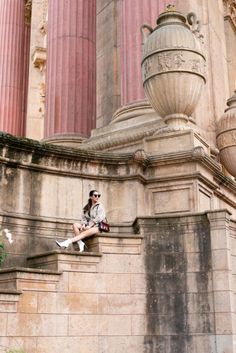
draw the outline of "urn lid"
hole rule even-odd
[[[228,108],[224,111],[226,112],[232,109],[235,109],[236,107],[236,91],[235,89],[233,96],[228,99],[227,102]]]
[[[168,5],[166,11],[160,14],[156,22],[157,26],[159,27],[163,25],[170,24],[179,24],[177,23],[187,26],[189,29],[189,27],[186,23],[186,17],[181,13],[175,10],[175,6],[173,5]]]

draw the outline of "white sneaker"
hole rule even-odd
[[[80,251],[78,252],[83,252],[85,247],[85,243],[81,240],[77,241],[77,243],[79,247]]]
[[[69,239],[66,240],[61,242],[57,241],[56,242],[57,245],[62,248],[69,248],[67,247],[71,244],[70,243]]]

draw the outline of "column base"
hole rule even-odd
[[[118,122],[123,121],[147,114],[154,113],[154,109],[153,109],[148,101],[144,100],[127,105],[120,108],[115,112],[112,119],[111,124]]]
[[[71,147],[75,148],[80,146],[80,145],[87,139],[79,134],[58,134],[58,135],[42,139],[41,142],[50,144],[55,145],[63,146],[67,147]]]

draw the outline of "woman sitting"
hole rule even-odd
[[[81,240],[99,233],[99,223],[106,218],[105,211],[103,205],[98,201],[101,195],[100,193],[95,190],[91,190],[89,193],[89,198],[88,203],[84,206],[83,210],[82,221],[81,223],[74,223],[72,227],[75,235],[73,238],[66,239],[66,240],[61,242],[57,241],[56,242],[57,245],[62,248],[68,248],[69,245],[75,242],[77,242],[79,246],[80,252],[84,252],[85,243]]]

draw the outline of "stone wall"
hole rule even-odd
[[[233,345],[235,314],[233,295],[235,284],[235,277],[230,265],[232,258],[228,249],[229,233],[229,214],[224,211],[216,211],[216,212],[188,217],[176,217],[157,219],[139,220],[144,237],[146,255],[145,260],[147,294],[146,298],[147,330],[144,343],[148,352],[232,352],[236,351]]]
[[[198,216],[200,217],[159,219],[146,221],[144,227],[146,248],[145,259],[147,294],[146,300],[147,318],[147,330],[145,341],[147,352],[199,352],[205,352],[216,351],[213,346],[215,330],[212,285],[212,275],[210,227],[206,216]]]
[[[226,208],[234,214],[235,210],[234,196],[235,192],[235,186],[232,180],[221,173],[219,165],[212,160],[198,147],[187,152],[182,152],[157,155],[148,155],[143,151],[137,151],[133,153],[120,153],[88,151],[44,145],[32,140],[19,139],[3,134],[0,140],[0,185],[1,189],[0,210],[0,222],[3,228],[9,228],[16,239],[16,246],[7,249],[11,254],[11,264],[26,265],[26,256],[41,252],[55,249],[54,239],[64,239],[71,235],[71,226],[73,222],[81,218],[82,207],[87,202],[89,191],[97,188],[102,194],[101,200],[107,211],[107,217],[112,224],[131,224],[138,216],[149,216],[191,213]],[[162,139],[165,146],[168,141]],[[7,261],[6,266],[10,265]]]
[[[97,237],[86,241],[90,251],[80,254],[72,249],[64,251],[55,250],[28,257],[28,268],[13,268],[0,271],[0,298],[1,316],[0,345],[11,347],[24,347],[27,352],[42,353],[49,353],[57,351],[68,353],[78,352],[105,353],[111,352],[120,353],[126,350],[130,353],[164,353],[185,352],[198,353],[206,352],[216,353],[235,352],[233,345],[233,314],[232,287],[235,287],[235,278],[231,275],[230,266],[226,263],[221,267],[227,251],[228,229],[234,227],[227,212],[223,211],[209,213],[168,217],[152,217],[138,218],[132,226],[114,227],[110,234]]]
[[[10,229],[15,243],[6,245],[6,249],[9,254],[0,275],[0,300],[1,316],[0,345],[5,346],[24,346],[29,352],[48,353],[61,349],[65,352],[77,352],[79,341],[81,352],[106,353],[112,351],[119,353],[126,349],[131,353],[155,353],[173,353],[181,348],[183,353],[212,353],[234,352],[233,341],[235,333],[235,241],[236,227],[231,215],[224,207],[234,210],[234,182],[222,174],[218,164],[205,153],[203,146],[174,153],[170,140],[158,140],[159,153],[168,143],[169,153],[154,154],[137,151],[133,153],[118,153],[89,151],[45,145],[32,140],[20,139],[2,133],[0,141],[1,175],[0,223],[2,227]],[[64,239],[71,235],[71,223],[78,218],[92,188],[99,189],[112,227],[111,233],[87,240],[88,252],[79,254],[76,249],[61,251],[56,247],[55,239]]]

